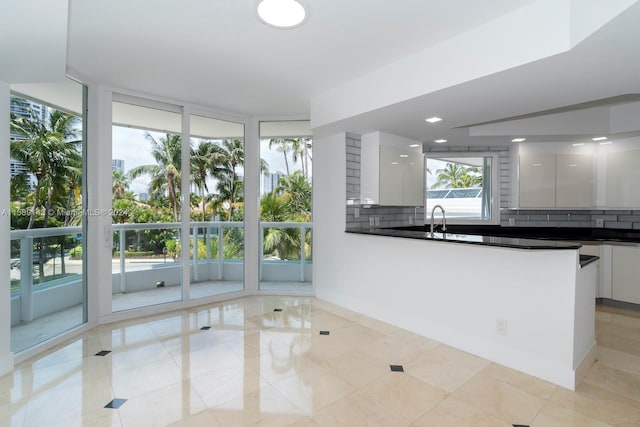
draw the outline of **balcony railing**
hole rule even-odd
[[[56,227],[48,228],[10,231],[10,236],[13,253],[17,255],[19,244],[19,256],[11,259],[12,299],[17,306],[12,308],[12,324],[22,321],[30,321],[37,317],[81,303],[83,297],[82,280],[82,227]],[[173,258],[173,254],[179,254],[181,223],[148,223],[144,224],[113,224],[112,231],[116,234],[114,252],[119,251],[113,265],[113,293],[123,293],[139,290],[138,282],[155,283],[155,274],[160,277],[181,276],[179,272],[183,265],[179,257]],[[190,222],[189,244],[192,255],[187,265],[192,269],[191,282],[238,280],[234,275],[242,274],[241,266],[244,260],[244,222],[213,222]],[[263,248],[259,261],[260,279],[304,282],[310,281],[312,222],[260,222],[260,243]],[[149,237],[142,234],[155,230],[166,230],[162,241],[165,249],[169,240],[176,242],[172,254],[161,249],[154,257],[136,264],[131,263],[126,251],[131,245]],[[291,241],[285,258],[270,255],[264,251],[264,235],[272,229],[289,230],[289,236],[297,235],[298,248],[291,248]],[[73,298],[64,292],[68,286],[73,286]],[[34,298],[34,293],[47,290],[47,295],[42,294],[40,298]],[[40,256],[44,256],[42,264],[38,261]],[[204,253],[199,249],[204,242]],[[144,275],[145,280],[137,280]],[[39,265],[44,267],[41,273]],[[70,255],[75,255],[73,262]]]

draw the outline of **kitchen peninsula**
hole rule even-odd
[[[401,291],[410,306],[422,307],[424,322],[411,328],[428,337],[573,390],[596,358],[596,345],[594,332],[597,267],[596,257],[579,257],[579,243],[482,235],[437,233],[432,237],[425,229],[390,229],[372,228],[347,231],[355,240],[362,240],[363,246],[385,248],[390,267],[389,283],[395,283],[392,277],[408,277],[401,266],[410,264],[421,273],[419,282],[414,282],[412,288]]]

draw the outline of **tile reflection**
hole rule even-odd
[[[247,297],[246,298],[101,326],[46,353],[18,365],[13,372],[0,378],[0,426],[132,425],[136,426],[319,425],[355,425],[376,422],[388,425],[509,425],[516,422],[538,425],[568,424],[606,425],[608,420],[633,425],[640,422],[640,376],[634,369],[637,320],[615,313],[599,313],[599,332],[602,337],[601,360],[593,366],[580,390],[572,392],[381,322],[309,297]],[[110,410],[104,406],[115,399],[128,399],[124,405]]]

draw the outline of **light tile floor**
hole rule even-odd
[[[237,426],[248,425],[275,426],[509,426],[517,424],[536,426],[640,426],[640,315],[598,306],[597,327],[600,356],[576,393],[311,297],[255,296],[98,327],[56,348],[21,364],[0,379],[0,426]],[[128,399],[117,410],[103,407],[114,398]],[[402,365],[405,372],[390,372],[391,365]],[[100,350],[111,350],[106,356],[95,356]]]
[[[59,335],[78,326],[83,323],[82,305],[76,305],[12,327],[11,332],[11,348],[13,352],[19,352]],[[114,294],[112,298],[112,308],[115,312],[156,305],[180,300],[183,292],[179,286],[168,286],[121,294]],[[242,291],[244,287],[243,281],[208,281],[208,282],[191,283],[190,299],[196,299]],[[297,293],[312,293],[312,282],[260,282],[260,290],[270,292]]]

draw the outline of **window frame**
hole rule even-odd
[[[428,159],[439,160],[443,158],[451,158],[490,157],[492,162],[491,179],[491,200],[490,204],[491,210],[491,218],[487,219],[472,219],[466,218],[446,217],[447,224],[454,225],[500,225],[500,183],[499,179],[500,175],[500,157],[498,152],[482,151],[474,152],[470,151],[458,152],[449,152],[440,151],[436,152],[425,152],[425,200],[424,219],[426,224],[430,222],[431,212],[427,210],[427,204],[426,191],[429,189],[426,184],[427,168],[427,163]]]

